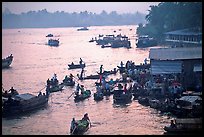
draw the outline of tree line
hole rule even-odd
[[[140,35],[148,35],[156,39],[161,42],[164,40],[164,33],[170,31],[189,28],[201,28],[202,30],[202,2],[162,2],[157,5],[159,6],[150,6],[149,14],[145,16],[147,23],[145,24],[140,23],[138,28],[137,29],[137,34]]]
[[[16,14],[15,14],[8,12],[8,8],[7,11],[2,14],[2,28],[39,28],[60,27],[71,27],[92,26],[113,25],[136,25],[139,23],[144,23],[145,21],[145,14],[137,12],[133,13],[129,13],[119,14],[115,11],[110,12],[109,14],[105,11],[104,10],[99,14],[94,13],[86,11],[69,13],[62,11],[61,12],[57,11],[53,13],[48,12],[46,9],[44,9],[37,11],[30,11],[26,13]]]

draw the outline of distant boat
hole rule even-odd
[[[59,46],[59,39],[49,39],[48,41],[48,45],[53,46]]]
[[[82,28],[76,30],[79,31],[90,30],[86,27],[84,27]]]
[[[8,68],[11,64],[13,60],[13,58],[12,53],[11,55],[3,59],[2,60],[2,68]]]
[[[53,34],[49,34],[45,37],[53,37]]]
[[[137,44],[136,42],[137,48],[141,48],[150,47],[157,46],[157,41],[156,40],[152,38],[147,35],[142,35],[144,36],[140,36],[138,39],[138,40]]]

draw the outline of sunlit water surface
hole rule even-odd
[[[77,28],[58,28],[36,29],[2,29],[2,59],[12,53],[14,57],[14,59],[9,69],[2,69],[2,83],[4,88],[8,89],[13,86],[20,93],[28,93],[37,94],[45,85],[47,79],[52,77],[54,73],[56,73],[59,81],[61,82],[65,75],[69,75],[71,73],[75,76],[80,73],[80,69],[68,70],[67,64],[73,62],[78,64],[80,56],[86,63],[85,73],[86,75],[95,74],[99,71],[99,68],[102,63],[105,70],[111,70],[121,63],[120,61],[126,62],[127,60],[131,60],[138,64],[143,63],[144,59],[149,57],[149,48],[143,49],[137,49],[135,43],[136,34],[135,34],[136,26],[91,26],[88,31],[77,31]],[[118,105],[113,103],[113,96],[106,97],[102,101],[98,102],[94,101],[93,94],[95,91],[95,87],[94,82],[97,80],[77,81],[84,85],[86,89],[90,89],[93,95],[88,99],[81,102],[75,103],[73,96],[68,99],[75,88],[65,87],[63,91],[52,93],[48,103],[48,106],[33,113],[10,119],[2,118],[2,134],[7,135],[37,135],[64,135],[69,134],[70,122],[72,118],[81,119],[84,113],[89,113],[89,116],[92,122],[92,127],[84,134],[101,135],[148,135],[163,134],[163,128],[170,120],[165,116],[160,115],[156,110],[141,105],[135,100],[128,104],[124,105]],[[99,34],[121,34],[129,37],[131,42],[132,49],[120,48],[113,49],[111,48],[102,48],[95,43],[90,43],[88,42],[91,38],[98,37]],[[51,32],[60,39],[60,47],[51,47],[47,45],[48,38],[44,37]],[[111,76],[108,77],[119,78],[120,74]]]

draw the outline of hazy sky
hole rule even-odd
[[[117,11],[117,13],[134,13],[138,11],[147,14],[148,12],[149,6],[152,5],[159,5],[157,4],[161,2],[2,2],[2,10],[4,11],[5,8],[7,8],[13,13],[19,14],[23,12],[26,12],[32,10],[36,11],[44,9],[47,9],[48,12],[63,11],[73,13],[71,12],[75,12],[86,11],[96,13],[101,13],[102,10],[104,10],[109,13],[112,11]]]

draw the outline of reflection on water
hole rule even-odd
[[[60,82],[64,79],[65,75],[69,75],[71,73],[75,76],[80,73],[80,69],[68,70],[67,64],[73,62],[78,63],[80,57],[86,62],[85,75],[96,74],[99,70],[100,65],[103,64],[104,70],[111,70],[117,66],[121,61],[126,62],[127,60],[131,60],[138,64],[142,63],[149,54],[149,49],[139,49],[135,48],[135,31],[130,31],[130,29],[136,30],[136,26],[92,26],[89,31],[77,31],[77,28],[60,28],[38,29],[2,29],[2,58],[13,53],[14,59],[10,69],[2,69],[2,81],[4,89],[8,89],[12,86],[17,89],[19,93],[31,93],[36,94],[46,85],[46,80],[56,73],[57,77]],[[141,105],[135,100],[125,105],[117,104],[113,103],[113,96],[105,97],[102,101],[96,102],[93,98],[93,94],[95,91],[95,80],[76,81],[84,85],[86,89],[90,89],[92,93],[90,98],[80,102],[75,103],[73,96],[68,98],[76,88],[66,87],[63,90],[58,92],[52,93],[47,107],[29,114],[11,119],[2,118],[2,134],[10,134],[14,135],[18,134],[23,135],[47,135],[51,134],[56,135],[62,135],[69,134],[70,123],[72,118],[81,119],[84,113],[89,113],[89,116],[92,122],[92,127],[84,134],[89,134],[98,135],[102,134],[119,135],[146,135],[163,134],[163,128],[169,121],[167,117],[159,115],[156,110]],[[118,34],[127,35],[130,39],[132,48],[130,49],[120,48],[116,49],[108,48],[102,48],[94,43],[90,43],[88,42],[91,38],[96,37],[100,34]],[[60,47],[50,47],[46,45],[48,40],[45,36],[50,33],[55,35],[59,35],[60,43]],[[110,75],[113,79],[120,77],[120,73],[116,75]],[[122,30],[118,32],[113,32],[114,30],[118,30]]]

